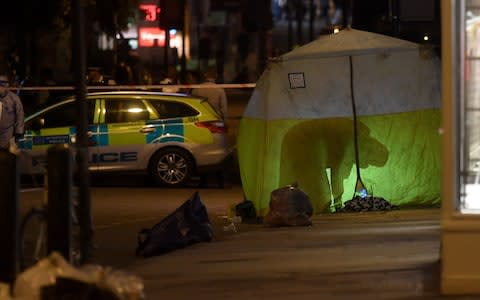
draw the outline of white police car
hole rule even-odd
[[[188,95],[138,91],[127,91],[123,92],[105,92],[91,93],[87,95],[88,107],[89,169],[93,172],[122,171],[144,171],[149,173],[158,184],[169,186],[180,186],[188,182],[192,175],[206,169],[220,169],[230,154],[227,144],[226,126],[217,113],[205,99]],[[19,142],[19,147],[28,159],[22,159],[22,174],[37,174],[45,172],[46,158],[46,149],[55,144],[75,144],[77,111],[74,95],[60,102],[50,106],[26,118],[24,139]]]

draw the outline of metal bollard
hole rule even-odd
[[[5,149],[0,149],[0,282],[4,282],[13,283],[19,271],[19,258],[18,254],[19,246],[19,187],[20,183],[19,166],[19,161],[18,156]]]
[[[48,253],[56,251],[63,255],[67,261],[71,261],[72,229],[72,187],[73,157],[71,149],[65,144],[58,144],[47,149],[47,165],[48,191],[48,214],[47,247]]]

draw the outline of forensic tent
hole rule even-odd
[[[237,147],[240,171],[245,197],[253,202],[259,215],[267,215],[271,192],[280,187],[295,183],[309,195],[315,214],[332,211],[352,199],[360,185],[368,195],[380,197],[399,207],[412,206],[434,206],[440,204],[441,150],[439,131],[441,119],[440,114],[440,62],[432,51],[415,43],[378,34],[351,29],[345,29],[336,34],[323,36],[312,42],[271,60],[258,81],[241,120],[237,140]]]

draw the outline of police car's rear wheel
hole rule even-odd
[[[189,153],[181,149],[175,148],[167,148],[156,153],[152,160],[151,169],[151,174],[156,183],[165,186],[175,187],[184,185],[191,177],[193,169],[193,161]]]

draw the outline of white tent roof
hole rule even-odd
[[[431,53],[423,52],[418,44],[378,34],[351,29],[347,29],[335,34],[325,36],[272,60],[259,80],[244,114],[245,117],[271,120],[286,119],[310,119],[352,116],[351,93],[351,75],[353,79],[353,88],[358,116],[388,114],[436,108],[440,108],[440,89],[439,60]],[[350,60],[352,64],[352,74],[350,74]]]
[[[345,29],[336,34],[324,35],[314,41],[283,55],[279,59],[286,60],[302,58],[302,59],[337,56],[368,54],[383,52],[394,50],[398,51],[405,50],[415,50],[419,48],[418,44],[396,38],[369,32],[352,29]]]

